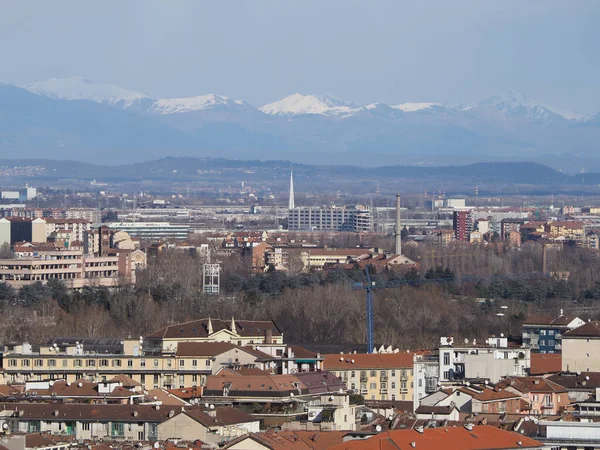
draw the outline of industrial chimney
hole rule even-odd
[[[401,219],[400,214],[401,202],[401,198],[400,194],[396,194],[396,216],[395,239],[395,254],[400,255],[402,254],[401,243]]]

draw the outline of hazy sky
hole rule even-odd
[[[294,93],[332,93],[355,103],[423,101],[472,102],[513,89],[564,111],[589,113],[600,110],[600,1],[466,0],[407,1],[397,0],[208,1],[196,0],[36,1],[0,0],[0,81],[22,84],[47,78],[80,75],[99,82],[110,82],[154,96],[167,97],[217,93],[244,99],[257,106]]]

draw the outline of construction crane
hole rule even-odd
[[[373,353],[374,347],[374,336],[373,313],[373,300],[372,293],[376,283],[371,280],[368,265],[365,269],[366,279],[366,283],[355,283],[354,287],[358,289],[364,289],[366,293],[366,306],[367,328],[367,353]]]

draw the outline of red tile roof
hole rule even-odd
[[[562,354],[551,354],[531,353],[530,362],[530,375],[542,375],[552,373],[559,373],[562,369]]]
[[[381,369],[413,368],[413,353],[399,352],[400,353],[380,354],[332,354],[324,355],[324,361],[323,365],[326,370]]]
[[[600,337],[600,322],[589,322],[577,328],[568,331],[563,334],[563,338],[583,338],[590,337],[594,338],[596,337]]]
[[[208,324],[209,318],[186,322],[165,327],[151,334],[146,338],[173,339],[180,339],[204,337],[208,337]],[[235,320],[236,328],[235,332],[241,336],[254,337],[254,336],[263,337],[266,330],[271,330],[273,336],[281,336],[281,332],[273,321],[257,321]],[[231,320],[210,319],[214,332],[222,330],[230,330]]]
[[[378,434],[368,439],[350,441],[331,447],[332,450],[361,449],[361,450],[408,449],[415,448],[419,450],[488,450],[504,449],[508,450],[529,448],[530,449],[540,449],[545,445],[540,442],[522,435],[486,425],[478,425],[469,430],[464,427],[446,428],[425,428],[422,434],[415,430],[394,430]]]

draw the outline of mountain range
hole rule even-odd
[[[47,158],[71,159],[104,164],[133,163],[165,156],[214,156],[245,159],[284,159],[306,163],[335,164],[355,164],[366,166],[402,164],[423,166],[480,161],[533,160],[574,172],[597,162],[600,138],[600,114],[579,118],[568,117],[543,104],[534,102],[515,92],[483,100],[473,105],[453,105],[431,102],[355,105],[331,95],[305,95],[297,93],[258,108],[246,102],[215,94],[209,94],[183,98],[156,98],[111,84],[95,83],[80,77],[44,80],[24,86],[0,84],[0,150],[4,157]]]

